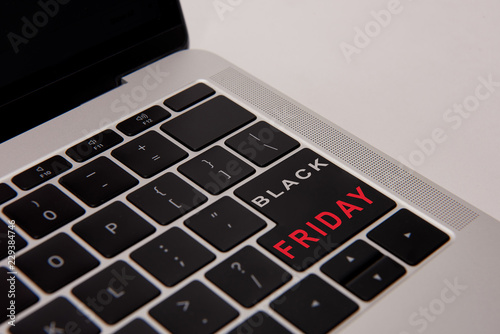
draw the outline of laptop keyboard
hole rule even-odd
[[[16,310],[21,316],[15,326],[8,328],[13,333],[70,333],[74,332],[155,333],[163,328],[174,333],[212,333],[222,329],[231,333],[286,333],[300,331],[307,333],[325,333],[337,327],[354,314],[376,300],[378,296],[407,274],[407,268],[418,265],[449,240],[448,235],[359,179],[205,84],[198,83],[166,99],[163,106],[157,105],[142,111],[122,122],[67,149],[66,156],[57,155],[27,169],[10,180],[22,191],[6,183],[0,184],[0,202],[9,221],[0,223],[1,255],[9,260],[1,270],[4,276],[16,278]],[[2,288],[8,291],[8,280],[2,280]],[[242,311],[250,309],[252,316],[244,317]]]

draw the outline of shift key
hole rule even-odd
[[[309,149],[304,149],[237,189],[235,194],[257,210],[275,222],[278,226],[257,240],[260,244],[296,270],[303,271],[395,207],[395,202],[360,180]]]

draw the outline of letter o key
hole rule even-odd
[[[43,217],[48,220],[51,221],[55,220],[57,218],[57,214],[53,211],[49,210],[43,212]]]
[[[59,268],[63,266],[64,264],[64,259],[61,257],[57,255],[52,255],[54,256],[49,257],[47,261],[50,266],[54,268]]]

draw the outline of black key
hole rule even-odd
[[[33,249],[19,257],[17,263],[18,267],[40,287],[47,293],[51,293],[71,282],[99,265],[99,261],[97,260],[66,234],[61,233],[39,245]]]
[[[160,224],[166,225],[197,207],[208,200],[205,196],[172,173],[167,173],[128,195],[127,199]]]
[[[357,240],[322,266],[320,270],[340,284],[345,284],[355,277],[372,264],[382,257],[382,254],[374,248],[362,240]]]
[[[262,121],[242,131],[238,134],[225,141],[227,145],[260,167],[266,166],[298,147],[299,143],[295,140],[274,127]]]
[[[219,194],[230,187],[234,185],[255,172],[254,169],[240,159],[236,157],[219,146],[215,146],[196,157],[178,167],[178,170],[208,192],[214,195]]]
[[[96,334],[101,332],[94,324],[65,298],[59,297],[35,312],[24,318],[14,326],[9,328],[13,334],[38,333],[48,333],[52,334],[67,333],[75,333]]]
[[[405,274],[405,269],[390,258],[384,256],[379,260],[351,281],[344,286],[364,301],[369,301],[385,289],[399,278]]]
[[[384,256],[374,248],[362,240],[358,240],[348,247],[322,266],[321,270],[330,277],[344,286],[363,300],[368,301],[372,299],[405,273],[405,269],[401,266],[389,258]]]
[[[198,151],[255,119],[256,117],[245,109],[223,96],[218,96],[167,122],[161,126],[162,130],[192,150]]]
[[[163,108],[155,105],[141,112],[118,124],[117,125],[118,130],[119,130],[128,136],[133,136],[168,118],[172,115]]]
[[[256,313],[250,317],[241,324],[231,331],[229,334],[242,334],[246,333],[259,334],[292,334],[275,320],[265,313],[261,311]]]
[[[449,236],[440,230],[406,209],[402,209],[390,217],[385,221],[367,234],[369,238],[395,255],[410,265],[416,265],[449,240]]]
[[[203,83],[199,83],[183,91],[164,101],[165,106],[177,112],[184,110],[197,103],[214,94],[215,94],[215,91]]]
[[[169,167],[188,156],[186,152],[155,131],[151,131],[114,150],[112,155],[135,172],[144,178],[148,178]]]
[[[173,333],[180,334],[186,333],[187,334],[196,333],[198,334],[213,333],[228,323],[239,315],[239,313],[214,293],[198,281],[194,281],[177,292],[155,307],[150,311],[150,315],[154,318],[167,329]]]
[[[0,323],[6,321],[16,321],[16,315],[37,302],[39,298],[14,274],[5,268],[1,267],[0,270],[0,291],[4,292],[4,297],[0,299],[0,308],[6,312],[6,317],[1,317]]]
[[[121,202],[115,202],[75,225],[72,229],[76,233],[105,257],[110,258],[116,255],[154,232],[155,228],[133,211]]]
[[[131,322],[119,330],[114,333],[115,334],[157,334],[157,332],[148,325],[144,320],[140,319],[136,319]]]
[[[187,234],[177,227],[174,227],[135,251],[130,255],[132,259],[138,263],[149,272],[164,284],[169,287],[173,286],[215,259],[215,255],[213,254]]]
[[[104,203],[136,185],[139,182],[133,177],[106,157],[101,157],[62,177],[59,181],[62,185],[91,207],[96,207]]]
[[[191,229],[221,251],[228,251],[266,226],[266,222],[229,197],[224,197],[191,217],[185,221],[185,225]]]
[[[295,269],[302,271],[342,244],[393,208],[396,204],[390,199],[309,149],[304,149],[235,190],[235,194],[279,225],[260,238],[258,242],[271,252]]]
[[[4,183],[1,183],[0,186],[0,204],[2,204],[17,196],[17,193],[8,185]]]
[[[67,160],[60,156],[55,156],[42,162],[15,176],[12,178],[12,182],[22,189],[27,190],[32,188],[47,181],[71,168],[72,164],[67,161]]]
[[[48,234],[84,214],[85,210],[54,186],[52,184],[48,184],[17,200],[3,209],[4,213],[12,219],[32,237],[36,239],[40,238]]]
[[[315,275],[310,275],[272,302],[270,306],[276,311],[304,332],[313,334],[316,333],[325,333],[332,329],[356,311],[359,307],[355,303]]]
[[[73,294],[78,298],[97,314],[103,320],[109,324],[114,324],[122,319],[160,294],[160,291],[124,261],[118,261],[106,268],[72,290]]]
[[[16,253],[27,245],[27,243],[17,232],[15,228],[15,221],[11,221],[7,224],[2,220],[0,218],[0,260],[8,257],[9,256],[13,256],[15,257]],[[11,258],[9,257],[9,261]]]
[[[76,145],[68,149],[66,152],[67,155],[77,162],[83,162],[88,160],[91,158],[96,156],[114,146],[123,141],[123,138],[113,131],[108,129],[83,141]]]
[[[242,305],[248,308],[254,305],[290,280],[292,276],[286,272],[273,262],[252,247],[247,246],[236,253],[217,266],[206,273],[206,277]]]

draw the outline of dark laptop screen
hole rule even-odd
[[[119,77],[147,63],[187,46],[187,35],[178,1],[171,0],[3,0],[0,5],[0,102],[1,117],[0,128],[0,142],[29,129],[114,87],[119,83]],[[18,118],[21,113],[31,117],[23,124],[7,122],[9,115],[16,114]]]

